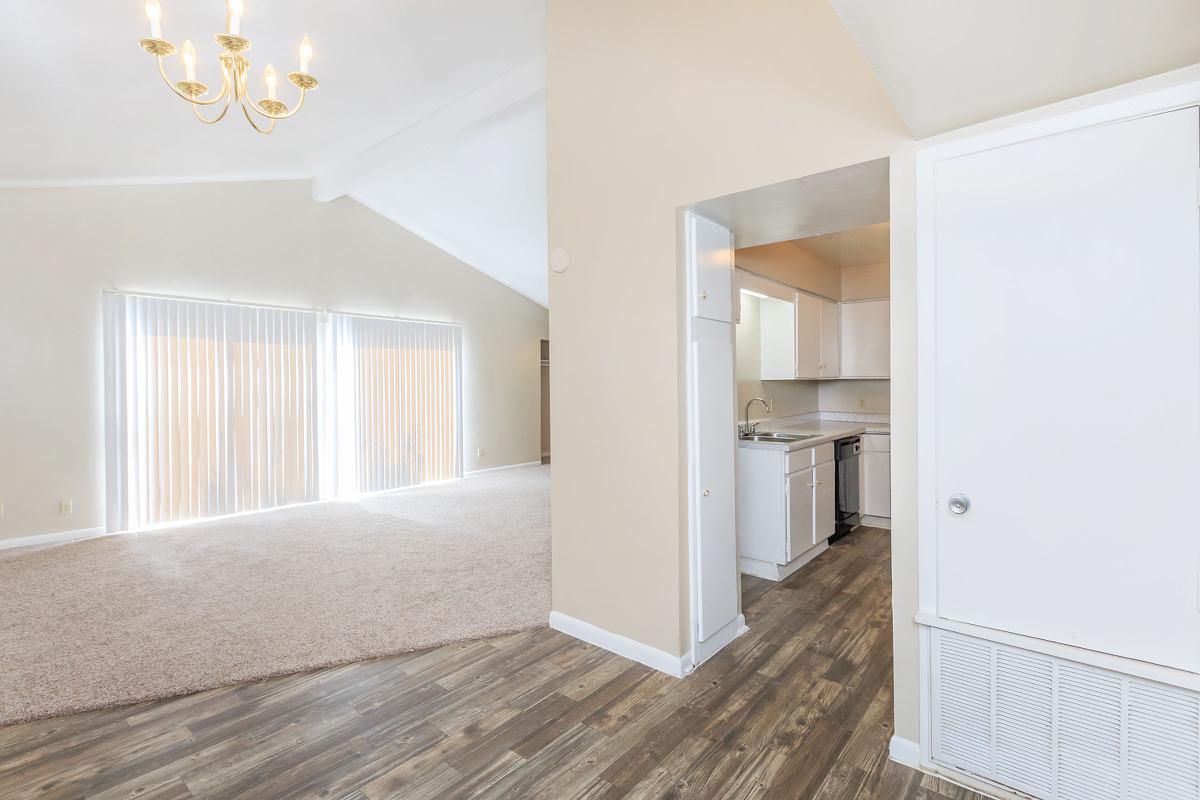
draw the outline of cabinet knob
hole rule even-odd
[[[709,489],[705,489],[704,491],[703,489],[703,496],[707,497],[708,496],[710,495],[710,491]]]
[[[708,292],[706,291],[701,291],[699,294],[699,298],[702,300],[707,300],[708,298]]]
[[[971,505],[969,497],[961,494],[956,494],[951,496],[948,502],[949,510],[956,515],[960,515],[964,514],[969,510]]]

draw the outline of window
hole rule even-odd
[[[109,530],[123,530],[405,486],[461,476],[461,328],[452,325],[112,293],[105,298],[106,417]]]

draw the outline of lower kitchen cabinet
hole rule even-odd
[[[742,572],[780,581],[823,551],[835,529],[836,498],[834,452],[832,442],[812,447],[795,449],[739,447],[737,505],[739,536],[739,561]]]
[[[890,436],[886,434],[866,434],[862,437],[863,445],[862,493],[861,512],[863,516],[890,519]]]

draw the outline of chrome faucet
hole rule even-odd
[[[751,405],[756,401],[762,403],[767,414],[771,414],[771,407],[768,401],[759,397],[754,397],[749,400],[745,407],[745,422],[743,426],[739,426],[739,435],[754,435],[757,430],[757,424],[751,424],[749,415]]]

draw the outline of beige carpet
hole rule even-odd
[[[373,497],[359,503],[324,503],[149,533],[112,536],[48,548],[0,552],[0,724],[119,705],[545,625],[550,608],[549,467],[531,467]]]

